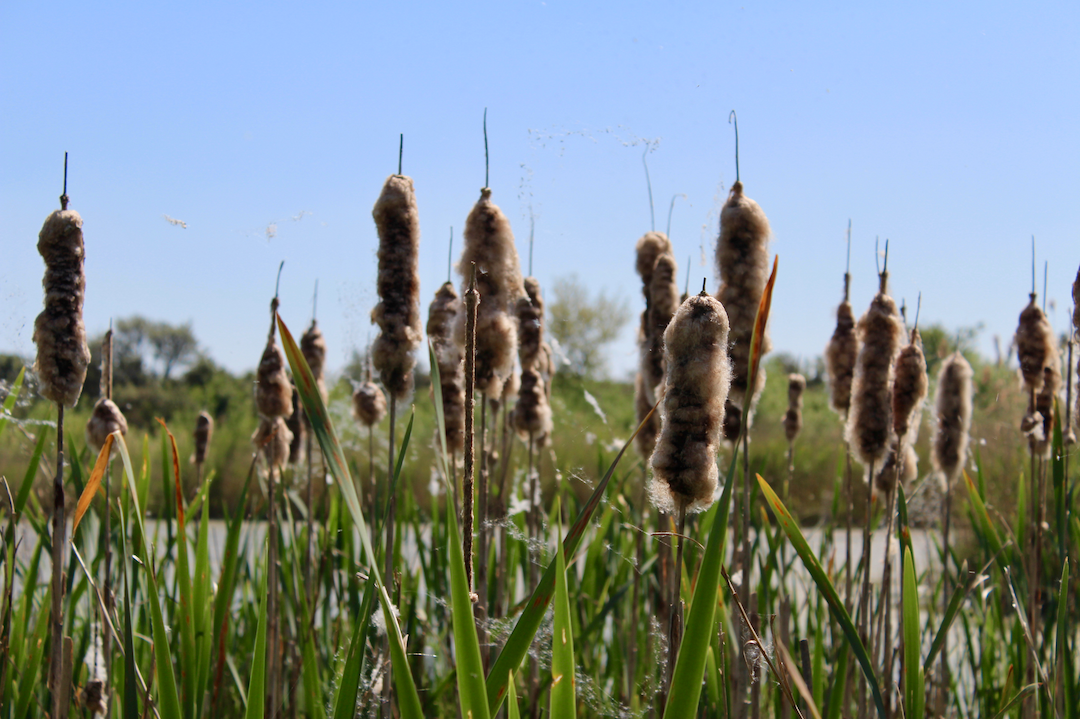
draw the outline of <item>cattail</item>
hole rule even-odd
[[[788,390],[789,405],[783,421],[786,437],[789,443],[795,440],[803,425],[802,411],[803,405],[803,394],[806,387],[806,379],[802,374],[793,373],[788,376],[789,383]]]
[[[263,352],[258,369],[255,396],[257,410],[261,416],[268,419],[290,416],[293,412],[293,389],[285,370],[285,356],[272,333]]]
[[[87,345],[82,314],[85,290],[84,259],[85,255],[81,217],[75,210],[56,210],[47,218],[39,234],[38,250],[44,260],[46,267],[43,283],[45,294],[44,309],[36,318],[33,338],[38,350],[34,366],[39,382],[39,392],[45,398],[68,407],[74,407],[81,393],[91,355]]]
[[[894,385],[892,398],[893,428],[896,435],[905,439],[914,420],[916,434],[918,430],[916,417],[921,416],[921,408],[928,391],[928,381],[925,357],[923,351],[921,337],[917,328],[911,330],[910,343],[902,349],[896,360]]]
[[[259,425],[252,438],[253,443],[260,449],[265,451],[270,462],[274,467],[279,467],[289,460],[290,445],[293,438],[292,433],[289,429],[284,418],[278,417],[271,419],[262,416]]]
[[[674,251],[671,242],[663,232],[649,231],[636,242],[636,270],[642,280],[642,290],[648,305],[653,272],[657,259],[663,254],[670,254]]]
[[[126,419],[117,405],[110,399],[103,397],[96,402],[86,428],[87,443],[92,447],[95,452],[100,452],[108,436],[115,431],[119,431],[121,435],[126,436],[128,428]]]
[[[526,439],[532,435],[535,446],[543,446],[552,432],[552,411],[547,399],[544,380],[538,370],[530,368],[522,371],[517,403],[513,412],[513,425],[521,437]]]
[[[742,182],[736,181],[721,212],[719,237],[716,252],[716,260],[721,284],[716,297],[725,308],[730,323],[732,379],[729,399],[732,405],[741,409],[740,424],[744,421],[749,425],[753,412],[752,402],[747,402],[747,394],[756,397],[766,382],[763,368],[756,373],[756,387],[748,388],[751,344],[757,310],[769,276],[768,245],[770,230],[766,215],[758,204],[744,195]],[[772,347],[766,333],[761,339],[760,352],[764,356]],[[725,438],[733,441],[739,436],[728,432],[734,428],[732,421],[725,425]]]
[[[946,486],[950,486],[966,457],[972,413],[973,371],[970,365],[960,352],[956,351],[943,361],[939,375],[935,399],[935,411],[938,425],[933,439],[931,458],[934,469],[941,474]]]
[[[213,419],[209,413],[205,411],[201,411],[197,418],[194,434],[195,451],[194,454],[194,462],[201,465],[205,462],[213,432],[214,424]]]
[[[292,394],[292,401],[293,411],[286,419],[286,424],[292,434],[289,447],[288,464],[297,465],[302,462],[304,454],[304,442],[305,426],[302,420],[303,412],[297,390],[293,387]]]
[[[1015,339],[1021,375],[1026,389],[1032,393],[1038,393],[1042,386],[1045,366],[1056,359],[1057,353],[1056,342],[1052,328],[1045,314],[1036,303],[1036,295],[1032,293],[1028,304],[1021,313]]]
[[[846,438],[856,458],[868,467],[883,460],[892,435],[892,401],[893,369],[903,332],[903,325],[895,302],[886,292],[886,273],[882,273],[880,290],[875,296],[867,312],[858,322],[857,331],[860,346],[853,379],[851,402],[846,429]]]
[[[445,425],[447,450],[453,454],[458,454],[463,451],[464,435],[464,375],[462,350],[453,340],[453,331],[458,316],[462,314],[463,307],[460,297],[451,282],[446,282],[438,290],[429,308],[426,330],[433,347],[439,372]]]
[[[729,323],[725,310],[721,303],[703,292],[682,304],[664,335],[666,378],[666,391],[661,407],[661,431],[651,461],[653,476],[649,489],[652,502],[659,510],[672,514],[703,511],[713,503],[717,484],[716,456],[723,424],[724,406],[731,378],[731,369],[728,354]]]
[[[918,475],[918,455],[910,442],[906,441],[900,445],[898,440],[894,440],[880,471],[877,472],[874,481],[875,488],[884,494],[889,495],[894,491],[898,483],[906,485],[916,479]]]
[[[418,257],[420,237],[417,206],[411,177],[392,175],[387,179],[372,212],[379,236],[377,289],[380,301],[372,311],[371,318],[381,328],[371,350],[373,364],[379,372],[383,385],[395,400],[404,400],[413,388],[414,351],[422,341],[419,296]]]
[[[371,427],[378,423],[385,416],[387,406],[385,396],[380,388],[373,382],[369,380],[356,387],[352,396],[353,406],[353,417],[365,427]]]
[[[635,409],[638,425],[648,416],[648,420],[636,435],[635,442],[636,448],[643,459],[647,460],[652,456],[660,430],[660,422],[658,413],[649,414],[653,407],[649,400],[644,378],[640,370],[635,376]]]
[[[674,256],[668,252],[658,256],[651,275],[648,304],[645,314],[644,336],[640,348],[640,364],[642,373],[647,382],[646,387],[650,404],[655,403],[659,396],[655,389],[664,381],[663,353],[664,332],[679,307],[679,292],[676,280],[677,268]]]
[[[309,327],[302,336],[300,342],[301,352],[309,366],[324,402],[327,397],[324,375],[327,348],[324,336],[314,318]]]
[[[830,385],[830,406],[845,419],[850,408],[852,385],[859,348],[852,305],[845,299],[837,308],[837,324],[831,339],[826,349],[824,358]]]
[[[1062,378],[1055,350],[1054,360],[1044,368],[1042,387],[1036,395],[1033,416],[1037,423],[1035,428],[1029,433],[1033,450],[1037,455],[1049,458],[1052,446],[1054,403],[1056,397],[1062,386]]]
[[[518,298],[526,295],[513,235],[508,219],[491,200],[491,189],[486,187],[481,190],[481,196],[468,215],[464,232],[465,244],[458,266],[467,287],[472,264],[476,265],[476,284],[480,299],[476,318],[475,337],[475,388],[490,398],[497,399],[502,396],[502,385],[512,374],[517,346],[517,324],[511,313]],[[455,330],[455,340],[460,347],[465,347],[465,318],[463,313],[459,318]]]
[[[514,309],[518,325],[518,356],[521,367],[540,369],[545,359],[541,357],[543,341],[544,303],[538,279],[528,276],[523,282],[526,295],[517,299]]]
[[[515,308],[519,331],[519,359],[521,370],[517,400],[512,419],[513,425],[523,439],[532,438],[535,447],[547,445],[553,427],[547,380],[551,373],[550,355],[546,353],[543,338],[544,305],[539,283],[537,279],[529,276],[523,281],[527,296],[518,299]]]

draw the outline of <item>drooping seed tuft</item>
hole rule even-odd
[[[463,307],[460,297],[451,282],[446,282],[439,288],[429,308],[426,330],[433,347],[439,371],[447,448],[450,453],[458,455],[463,451],[464,435],[464,374],[462,349],[453,341],[454,326],[459,315],[463,314]]]
[[[289,449],[293,438],[284,418],[278,417],[271,419],[262,416],[259,425],[252,438],[253,443],[266,455],[273,466],[281,467],[289,460]]]
[[[837,308],[837,324],[831,339],[826,349],[824,357],[830,385],[830,406],[845,420],[850,409],[852,385],[859,349],[858,339],[852,305],[845,299]]]
[[[114,431],[118,431],[125,436],[128,430],[128,425],[125,417],[117,405],[110,399],[103,397],[96,402],[86,428],[87,443],[92,447],[95,452],[100,452],[108,436]]]
[[[941,474],[946,486],[950,486],[966,458],[972,412],[973,383],[973,369],[958,349],[943,361],[939,374],[935,400],[936,430],[933,438],[931,459],[934,469]]]
[[[883,275],[880,289],[873,299],[867,313],[858,321],[857,332],[860,347],[853,377],[851,403],[846,426],[846,438],[856,458],[864,465],[879,464],[884,458],[892,436],[892,403],[893,369],[903,333],[903,325],[895,302],[886,292],[886,282]]]
[[[788,376],[788,394],[789,404],[783,420],[785,435],[789,443],[794,441],[801,430],[803,425],[802,409],[803,405],[803,396],[806,386],[806,378],[801,374],[793,373]]]
[[[372,362],[388,392],[397,400],[405,400],[413,389],[414,351],[422,342],[419,294],[418,258],[420,238],[417,204],[411,177],[392,175],[386,181],[372,212],[379,237],[377,290],[380,301],[372,311],[372,322],[378,324],[380,331],[371,349]]]
[[[368,380],[355,388],[352,397],[354,418],[365,427],[371,427],[378,423],[385,416],[387,406],[385,396],[380,388],[373,382]]]
[[[201,411],[197,418],[194,433],[194,442],[195,446],[194,457],[195,464],[202,464],[205,462],[213,432],[214,424],[212,416],[207,411]]]
[[[286,360],[283,352],[276,342],[275,336],[271,333],[263,353],[258,367],[255,393],[256,405],[259,415],[268,419],[290,416],[293,412],[293,405],[292,401],[293,389],[286,372]]]
[[[770,230],[766,215],[757,203],[743,194],[743,185],[736,181],[721,212],[719,237],[716,250],[716,259],[720,283],[717,299],[723,304],[730,322],[732,379],[729,400],[742,410],[740,420],[751,424],[753,413],[753,400],[748,408],[746,398],[748,393],[754,398],[758,397],[765,383],[765,373],[762,367],[756,374],[756,387],[748,388],[751,343],[758,306],[769,276],[768,245]],[[772,350],[769,338],[766,333],[761,340],[760,351],[762,356]],[[729,422],[725,429],[725,438],[734,441],[739,435],[729,433],[735,429],[735,423]]]
[[[476,319],[475,388],[491,399],[499,399],[502,395],[503,384],[511,375],[517,350],[517,332],[516,321],[511,313],[518,298],[526,295],[513,235],[508,219],[492,201],[490,188],[482,188],[480,198],[468,215],[464,232],[465,246],[457,268],[464,279],[463,292],[467,287],[472,266],[475,262],[479,304]],[[461,348],[465,347],[465,314],[459,318],[455,331],[455,340]]]
[[[728,353],[729,322],[722,304],[703,292],[690,298],[681,306],[665,332],[666,391],[661,404],[661,430],[651,461],[653,476],[649,486],[650,498],[659,510],[672,514],[703,511],[713,503],[717,485],[716,459],[724,418],[724,408],[731,377],[731,369]]]
[[[916,435],[918,430],[918,419],[921,415],[921,409],[928,392],[928,382],[926,362],[923,351],[921,337],[917,328],[911,330],[910,343],[901,350],[896,360],[895,375],[892,399],[893,421],[893,429],[898,438],[905,438],[914,423]]]
[[[55,210],[46,220],[39,234],[38,250],[44,260],[46,268],[43,280],[45,294],[43,311],[36,318],[33,339],[38,348],[34,368],[38,377],[40,394],[47,399],[69,407],[75,407],[81,393],[91,355],[86,340],[83,312],[85,289],[84,259],[85,255],[81,217],[75,210]]]

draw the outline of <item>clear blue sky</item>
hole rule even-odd
[[[649,159],[660,230],[672,195],[683,192],[671,229],[682,276],[692,256],[692,284],[717,287],[711,258],[719,208],[735,175],[730,109],[739,112],[741,179],[771,219],[780,266],[771,331],[776,348],[806,358],[818,355],[830,335],[843,272],[845,226],[853,219],[853,303],[861,313],[875,289],[873,237],[889,238],[894,295],[910,302],[923,292],[923,319],[953,328],[983,323],[982,348],[998,333],[1007,344],[1030,288],[1030,235],[1038,238],[1040,286],[1043,260],[1050,260],[1051,318],[1059,332],[1068,328],[1069,291],[1080,260],[1080,7],[1073,3],[811,3],[585,3],[551,1],[489,3],[4,3],[0,17],[0,350],[33,356],[32,323],[41,306],[42,263],[34,244],[43,219],[59,204],[63,151],[71,152],[69,195],[86,222],[87,328],[93,334],[131,313],[177,323],[189,321],[210,356],[233,371],[254,367],[262,349],[277,264],[283,259],[282,314],[295,331],[308,322],[313,282],[320,282],[319,319],[328,338],[332,370],[372,336],[376,237],[370,211],[385,178],[396,169],[398,133],[405,133],[404,173],[414,177],[421,216],[423,307],[445,277],[448,229],[460,230],[484,180],[481,112],[488,106],[492,188],[527,254],[529,204],[536,214],[535,274],[545,286],[570,271],[641,309],[632,245],[651,223],[640,157],[646,140],[657,143]],[[613,353],[613,370],[624,375],[635,363],[632,322]]]

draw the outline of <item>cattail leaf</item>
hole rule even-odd
[[[94,496],[100,487],[102,479],[106,471],[114,437],[111,433],[106,439],[96,461],[90,477],[79,498],[73,520],[72,533],[73,538],[78,526],[89,507]]]
[[[771,307],[772,296],[777,274],[778,262],[778,254],[774,259],[772,271],[762,294],[755,319],[751,345],[750,362],[748,376],[748,393],[753,393],[760,366],[762,354],[761,350],[766,334],[766,329]],[[748,397],[745,403],[747,407],[751,406],[752,397]],[[744,428],[749,422],[744,422]]]
[[[1022,688],[997,712],[992,719],[1000,719],[1005,716],[1010,710],[1038,690],[1039,686],[1037,682],[1026,685]]]
[[[266,557],[269,553],[269,544],[272,540],[268,533],[266,541],[267,546],[257,594],[260,598],[257,616],[258,621],[254,649],[252,655],[252,668],[246,691],[246,706],[245,719],[263,719],[265,705],[266,649],[266,639],[268,619],[267,600],[268,595],[267,586],[267,561]]]
[[[883,696],[868,653],[839,595],[801,531],[797,522],[765,480],[758,474],[758,483],[777,519],[829,606],[834,619],[840,624],[846,638],[862,668],[868,684],[872,692],[879,715],[882,719],[886,718]]]
[[[338,485],[352,519],[357,527],[370,571],[375,577],[386,618],[395,688],[400,714],[406,719],[422,719],[423,711],[411,672],[400,627],[392,602],[380,575],[377,556],[372,546],[368,529],[347,463],[316,381],[299,347],[279,314],[277,321],[283,347],[289,362],[296,387],[328,468]]]
[[[520,715],[514,679],[513,672],[509,672],[507,687],[508,687],[507,698],[507,719],[520,719]]]
[[[193,587],[193,598],[197,661],[195,686],[196,716],[201,718],[204,699],[211,666],[210,651],[212,643],[212,632],[209,626],[211,588],[210,583],[209,536],[209,509],[207,500],[212,476],[208,475],[199,494],[203,507],[198,530]]]
[[[15,500],[14,510],[16,515],[21,516],[26,502],[31,495],[31,491],[44,450],[49,431],[47,424],[39,427],[38,437],[20,488]]]
[[[557,551],[555,558],[556,572],[555,581],[554,616],[552,640],[552,682],[549,701],[549,712],[552,717],[565,717],[572,719],[576,718],[576,672],[573,641],[573,628],[566,579],[566,561],[562,552]],[[559,503],[556,499],[556,516],[558,514]]]
[[[904,581],[902,602],[904,646],[905,660],[902,669],[902,680],[904,691],[904,714],[906,719],[923,719],[925,710],[924,672],[919,660],[921,651],[921,626],[919,612],[917,586],[913,557],[910,548],[904,550]]]
[[[356,713],[356,703],[364,659],[364,655],[371,624],[371,616],[375,601],[376,591],[373,576],[369,576],[360,612],[357,617],[354,634],[350,643],[344,667],[339,681],[334,706],[333,719],[353,719]]]
[[[142,556],[145,566],[148,589],[146,601],[150,609],[154,650],[157,658],[155,669],[158,688],[156,703],[162,719],[181,719],[182,711],[176,683],[168,637],[159,600],[160,595],[153,566],[150,560],[151,555],[147,541],[142,508],[136,499],[137,491],[134,473],[126,444],[122,436],[117,434],[118,445],[123,463],[125,477],[135,503],[133,510],[140,541]]]
[[[1069,635],[1071,629],[1068,616],[1069,578],[1070,572],[1069,561],[1067,557],[1063,561],[1058,601],[1057,624],[1057,648],[1058,663],[1057,674],[1062,680],[1063,703],[1066,719],[1073,719],[1077,716],[1078,710],[1076,703],[1072,657],[1069,647]]]
[[[2,412],[0,412],[0,435],[2,435],[14,408],[21,390],[24,379],[26,367],[20,368],[20,370],[2,406]]]
[[[139,716],[138,707],[137,673],[135,660],[134,639],[134,630],[131,611],[132,603],[131,589],[129,579],[132,575],[131,569],[131,551],[125,524],[126,512],[122,512],[120,516],[124,551],[124,628],[123,644],[124,650],[124,674],[123,715],[124,719]]]
[[[934,661],[944,645],[947,634],[953,622],[959,613],[963,600],[969,589],[969,585],[965,583],[957,583],[938,630],[933,639],[930,650],[923,664],[924,672],[929,676]],[[966,559],[959,573],[959,577],[967,577],[967,564]],[[909,545],[903,548],[904,551],[911,552],[913,548]]]
[[[22,666],[23,672],[17,688],[14,718],[23,719],[29,716],[30,704],[35,695],[39,685],[38,676],[49,630],[51,595],[51,586],[46,592],[40,605],[37,619],[33,631],[28,638],[29,655]],[[32,593],[28,592],[26,596],[30,597]]]
[[[555,582],[556,564],[553,559],[548,565],[540,581],[531,594],[501,652],[492,665],[487,681],[488,706],[493,712],[497,712],[506,695],[508,673],[516,670],[527,653],[546,612],[547,607],[552,598]],[[647,424],[655,411],[655,405],[622,447],[563,539],[560,545],[565,556],[572,556],[589,525],[619,462],[638,434]],[[433,389],[439,393],[437,377],[433,377]]]
[[[968,473],[964,470],[963,475],[967,486],[969,498],[978,524],[985,541],[990,545],[990,551],[1004,572],[1011,563],[1011,552],[1006,553],[999,536],[992,523],[983,500]]]
[[[843,709],[847,695],[848,673],[848,666],[850,654],[850,648],[846,643],[839,647],[834,678],[834,682],[831,686],[829,696],[828,705],[826,706],[825,719],[839,719],[843,714]]]

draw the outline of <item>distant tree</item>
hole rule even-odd
[[[616,339],[630,317],[630,311],[625,299],[609,296],[603,291],[594,297],[575,273],[555,279],[551,291],[552,300],[548,306],[550,333],[558,342],[569,361],[571,371],[586,377],[597,377],[606,374],[607,368],[606,347]]]
[[[197,358],[197,342],[193,333],[190,322],[177,326],[161,322],[152,324],[147,335],[147,339],[152,349],[155,359],[159,361],[163,368],[162,379],[169,379],[172,370],[179,365],[183,365]]]

